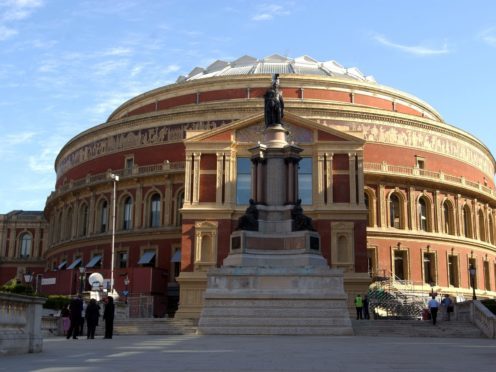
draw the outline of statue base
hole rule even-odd
[[[198,334],[267,335],[354,335],[347,307],[347,298],[343,286],[343,275],[341,270],[322,267],[224,267],[210,271],[207,275],[208,283],[204,298],[204,305],[198,325]]]

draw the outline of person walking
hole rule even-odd
[[[94,339],[96,327],[98,326],[98,324],[100,313],[100,308],[95,299],[91,299],[89,303],[86,308],[85,315],[87,326],[87,339]]]
[[[370,319],[369,308],[369,300],[368,295],[365,295],[363,301],[363,313],[364,319]]]
[[[431,300],[429,300],[428,305],[428,307],[430,311],[432,322],[433,325],[436,325],[437,315],[439,306],[439,302],[436,300],[434,295],[433,294]]]
[[[109,296],[108,296],[106,300],[106,303],[103,315],[103,319],[105,320],[105,334],[104,339],[111,339],[113,335],[113,325],[115,312],[115,308],[113,300],[113,297]]]
[[[446,310],[445,319],[448,321],[450,321],[450,316],[454,309],[453,301],[449,295],[450,294],[446,294],[444,299],[443,299]]]
[[[82,300],[78,297],[74,297],[71,301],[69,305],[70,319],[70,326],[67,332],[66,339],[70,339],[72,335],[72,339],[77,339],[79,327],[80,326],[82,310]]]
[[[69,309],[68,304],[67,304],[63,306],[60,312],[60,316],[62,320],[62,327],[64,336],[66,336],[68,331],[70,327],[70,313]]]
[[[357,316],[356,320],[363,319],[362,315],[363,305],[363,300],[360,294],[358,294],[355,298],[354,302],[355,302]]]

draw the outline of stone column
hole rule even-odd
[[[35,230],[34,236],[33,243],[32,257],[40,257],[40,229],[38,226]]]
[[[257,191],[257,199],[254,199],[258,202],[265,203],[265,194],[264,190],[265,186],[265,183],[264,178],[265,180],[264,170],[265,166],[263,161],[262,160],[258,160],[257,165],[257,172],[256,177],[257,181],[256,185]]]
[[[171,218],[172,196],[172,180],[167,177],[165,181],[165,185],[164,200],[163,204],[164,206],[164,226],[170,226],[172,223]]]
[[[184,187],[185,189],[184,202],[190,204],[192,199],[191,178],[192,180],[192,164],[193,166],[192,159],[192,154],[186,154],[185,169],[185,183]]]
[[[288,171],[287,194],[287,203],[291,204],[295,204],[296,201],[295,196],[295,185],[297,177],[295,175],[295,165],[291,158],[288,162],[287,166]]]
[[[138,228],[142,228],[145,224],[142,217],[143,215],[143,209],[144,205],[143,204],[143,188],[141,183],[138,183],[136,188],[135,199],[135,220],[136,222],[135,227]]]
[[[200,183],[200,165],[201,153],[193,153],[194,161],[193,159],[194,164],[193,175],[193,183],[192,202],[193,204],[197,204],[199,203]]]
[[[9,240],[8,253],[9,251],[8,257],[11,258],[15,257],[16,253],[16,247],[17,243],[16,234],[16,228],[14,227],[13,226],[10,230],[10,236]]]
[[[356,158],[357,159],[357,163],[358,175],[357,173],[358,182],[357,186],[358,190],[358,201],[359,205],[364,205],[364,183],[363,162],[363,156],[358,155]]]
[[[223,165],[224,161],[224,154],[220,152],[217,152],[216,155],[217,159],[216,166],[216,203],[218,204],[222,204],[224,200],[223,197],[223,191],[224,169]]]
[[[93,235],[96,231],[95,220],[96,212],[95,207],[96,209],[95,202],[95,193],[91,192],[90,200],[89,204],[88,213],[88,221],[87,234],[89,235]]]
[[[460,200],[460,194],[455,195],[454,212],[455,235],[460,236],[461,236],[461,219]]]
[[[233,193],[233,189],[235,185],[232,181],[233,178],[231,172],[232,172],[232,168],[231,166],[233,159],[230,154],[225,154],[225,164],[224,162],[225,168],[224,176],[225,192],[225,202],[229,203],[233,203],[232,197]]]
[[[415,188],[413,187],[409,187],[408,191],[409,205],[409,214],[411,217],[408,222],[409,222],[409,228],[412,230],[418,230],[419,226],[417,220],[417,206],[415,200]]]
[[[350,195],[350,204],[355,205],[357,202],[356,194],[357,194],[356,183],[356,179],[355,158],[355,153],[348,153],[349,161],[349,173]]]
[[[439,190],[435,190],[433,199],[434,201],[434,206],[433,210],[434,214],[432,224],[432,231],[434,232],[438,232],[442,231],[442,227],[441,214],[439,199],[440,192]]]
[[[327,204],[332,204],[333,202],[333,153],[329,154],[326,166],[327,170]]]
[[[379,186],[379,209],[380,227],[382,228],[386,228],[387,226],[387,221],[386,217],[387,209],[387,203],[385,195],[385,186],[381,184]]]
[[[316,204],[324,206],[327,202],[325,195],[327,191],[326,189],[327,181],[325,177],[326,173],[325,154],[321,153],[317,153],[317,197]]]
[[[266,170],[267,179],[265,187],[266,191],[266,202],[270,205],[283,205],[286,201],[287,197],[285,187],[284,187],[287,183],[287,179],[286,168],[285,163],[283,158],[268,158],[267,161],[267,172]],[[279,188],[275,185],[280,185],[283,186]]]

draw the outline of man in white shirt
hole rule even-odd
[[[430,312],[433,325],[437,324],[436,323],[438,310],[439,306],[439,302],[436,300],[434,295],[433,294],[431,300],[429,300],[428,305]]]

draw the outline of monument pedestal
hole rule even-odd
[[[204,305],[198,327],[199,334],[247,334],[270,335],[352,335],[353,332],[346,303],[347,296],[343,288],[343,276],[341,270],[324,267],[251,267],[241,266],[231,267],[225,266],[208,273],[208,283],[204,298]]]
[[[273,116],[281,118],[282,114],[266,116],[266,128],[264,134],[264,142],[250,149],[252,164],[252,198],[244,216],[238,220],[238,230],[231,234],[230,254],[224,261],[223,267],[209,271],[207,275],[207,286],[204,296],[204,304],[198,326],[199,334],[249,334],[272,335],[353,335],[352,327],[347,307],[347,296],[344,291],[342,270],[330,269],[321,253],[319,234],[313,230],[311,219],[304,215],[298,195],[298,165],[302,149],[293,144],[288,144],[286,137],[288,132],[278,121],[272,122]],[[269,97],[279,97],[276,84],[266,95],[266,109],[272,107]]]

